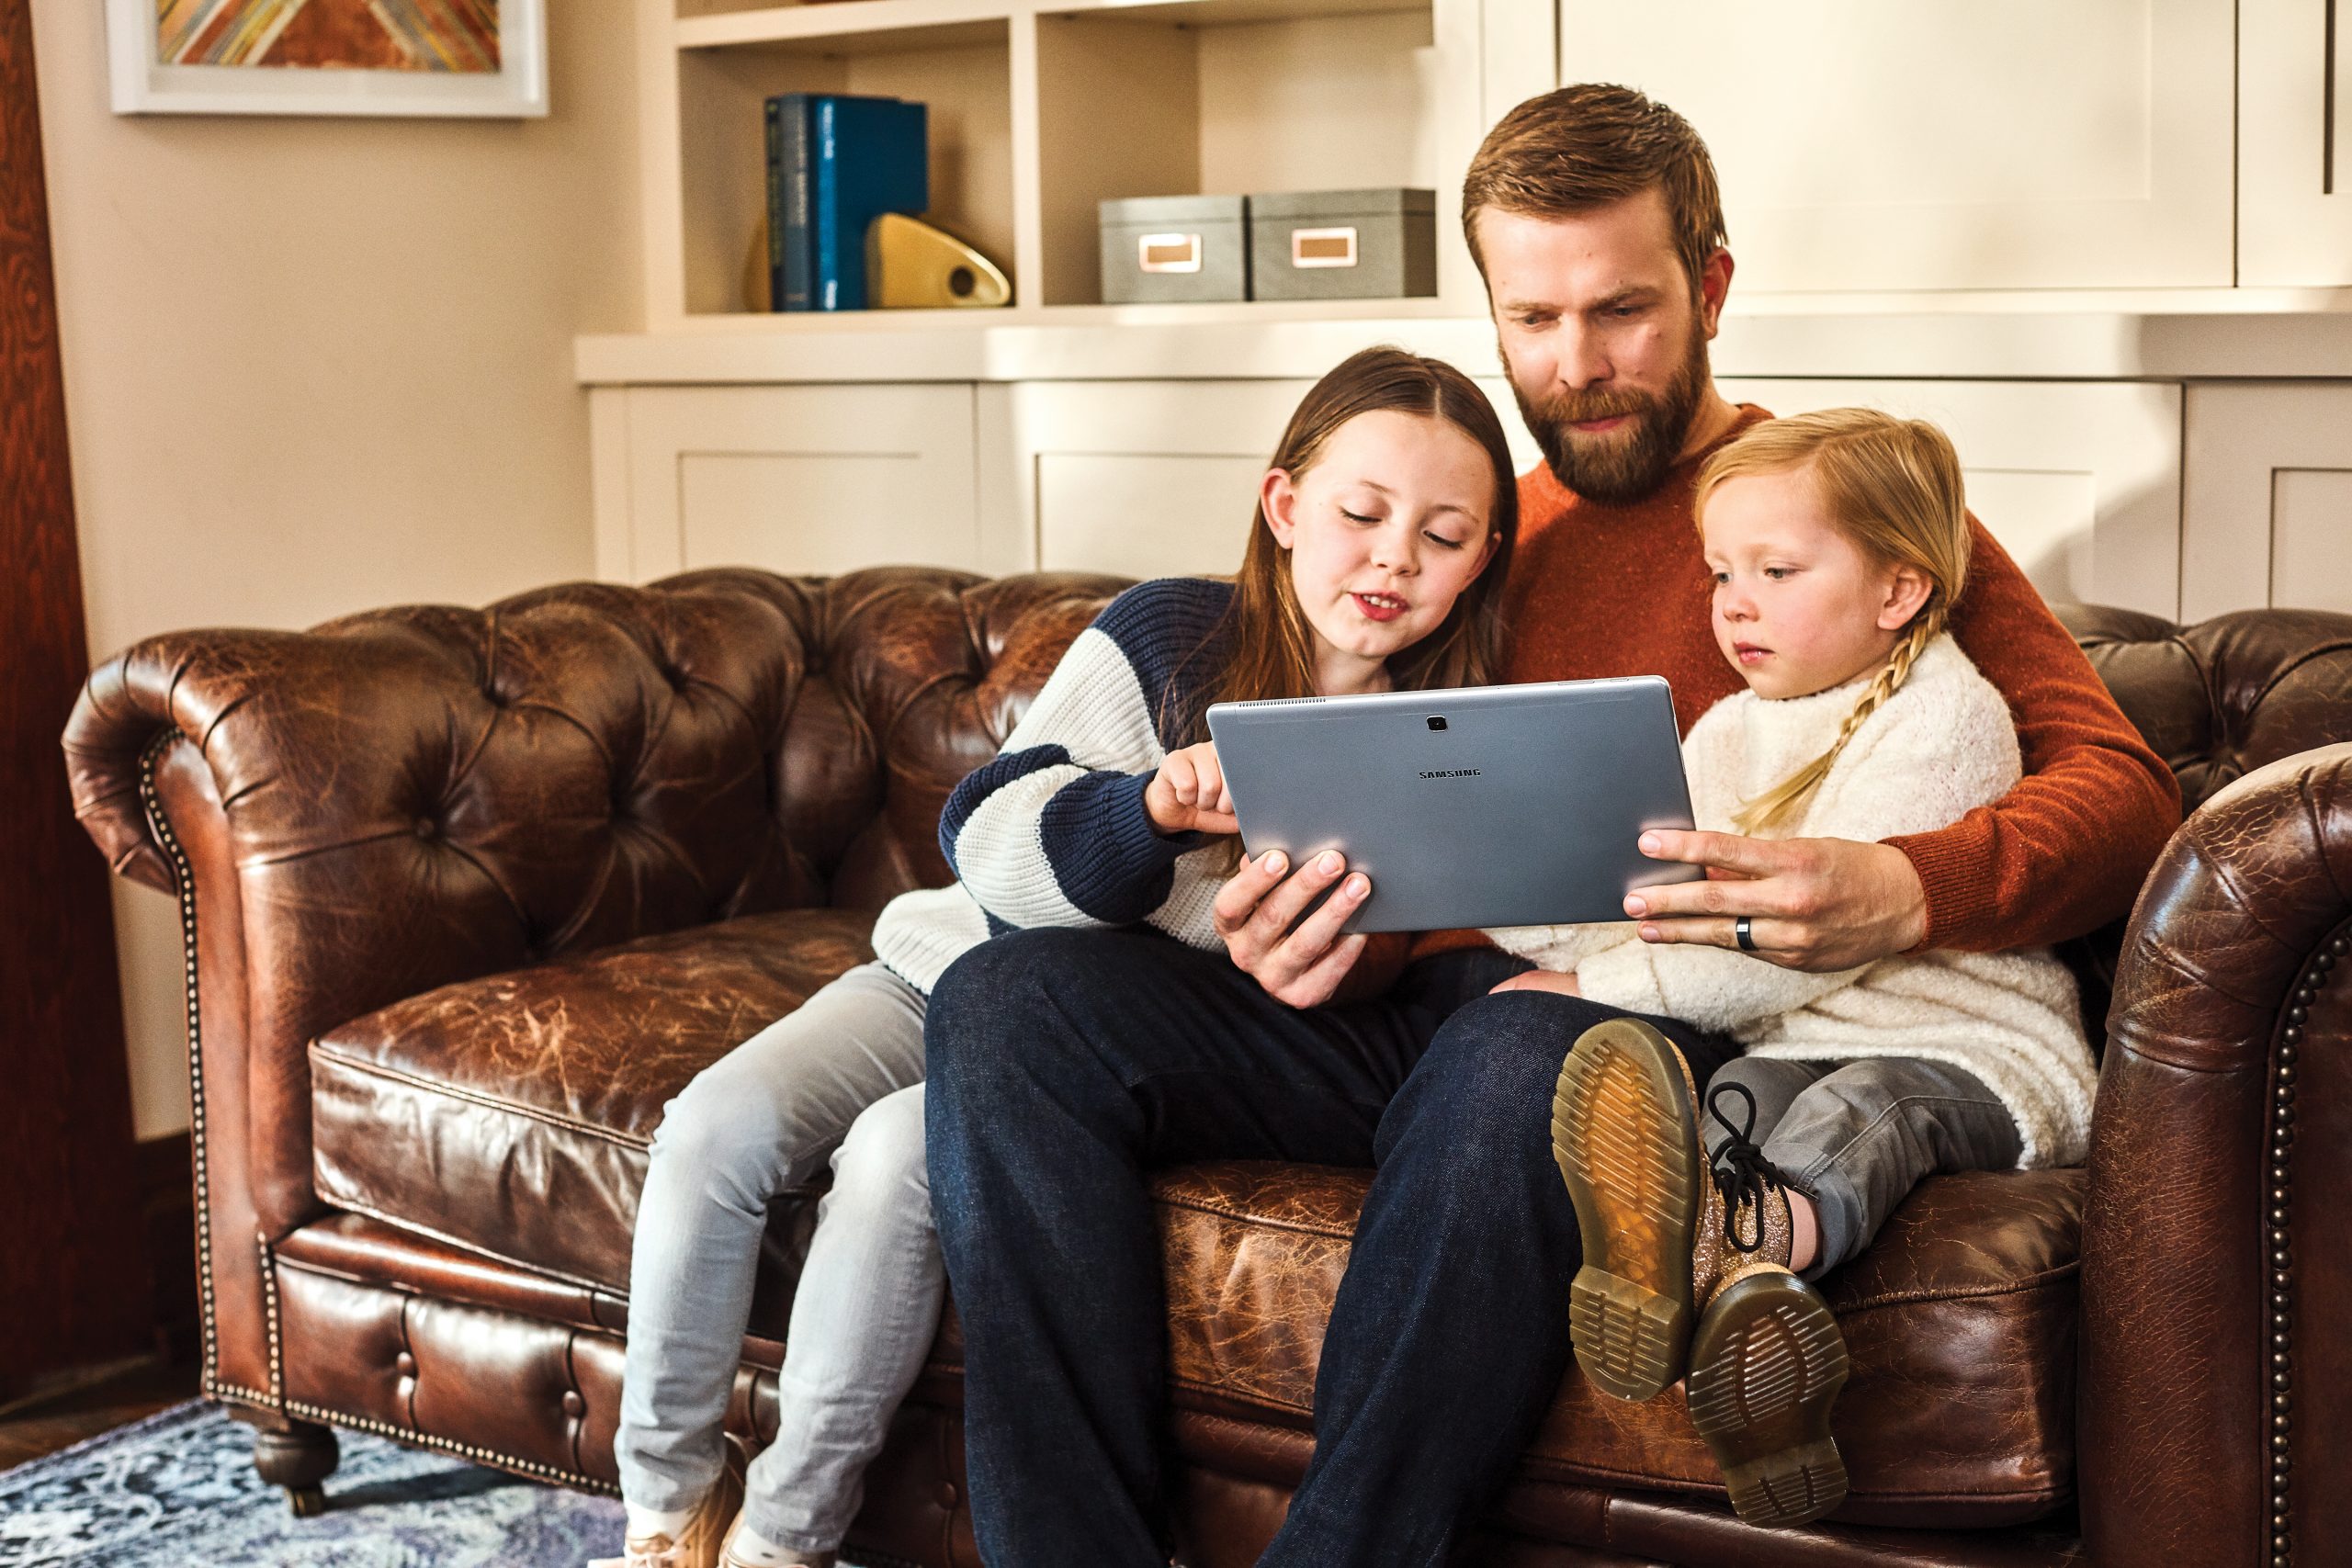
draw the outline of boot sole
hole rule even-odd
[[[1585,1032],[1564,1062],[1554,1100],[1554,1153],[1576,1211],[1586,1260],[1571,1286],[1570,1325],[1576,1358],[1589,1382],[1609,1394],[1636,1403],[1656,1397],[1683,1374],[1693,1314],[1690,1264],[1702,1172],[1686,1073],[1672,1045],[1649,1026],[1615,1020]]]
[[[1692,1344],[1687,1394],[1692,1422],[1716,1459],[1737,1516],[1749,1525],[1775,1528],[1804,1524],[1834,1510],[1848,1494],[1848,1477],[1829,1427],[1829,1412],[1849,1371],[1846,1347],[1835,1319],[1817,1293],[1793,1275],[1774,1271],[1735,1280],[1710,1305]]]

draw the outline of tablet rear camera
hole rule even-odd
[[[1430,716],[1426,720],[1428,728],[1432,731],[1445,731],[1448,727],[1447,719],[1441,716]]]

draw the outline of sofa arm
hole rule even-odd
[[[2333,1306],[2352,1276],[2352,745],[2297,754],[2247,775],[2197,810],[2176,835],[2141,896],[2124,942],[2093,1126],[2083,1244],[2080,1462],[2085,1542],[2098,1562],[2280,1563],[2332,1558],[2352,1526],[2352,1503],[2331,1438],[2352,1425],[2352,1322]]]

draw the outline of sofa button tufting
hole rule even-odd
[[[943,1481],[939,1485],[935,1495],[938,1506],[944,1510],[952,1512],[957,1507],[963,1497],[957,1485],[954,1482]]]
[[[438,829],[434,818],[421,816],[414,820],[413,830],[415,836],[422,839],[428,839],[435,836]]]
[[[417,1366],[413,1357],[409,1351],[401,1351],[397,1356],[395,1361],[395,1370],[398,1376],[405,1380],[412,1380],[416,1376]]]
[[[566,1416],[577,1420],[583,1416],[585,1408],[584,1399],[577,1390],[567,1390],[562,1396],[561,1406]]]

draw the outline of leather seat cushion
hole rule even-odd
[[[316,1190],[326,1202],[595,1290],[627,1292],[634,1221],[652,1136],[666,1103],[705,1066],[869,955],[867,913],[804,908],[762,915],[636,941],[422,993],[326,1032],[311,1045]],[[759,1294],[767,1316],[784,1305],[814,1219],[814,1187],[774,1204]]]
[[[1822,1281],[1849,1346],[1850,1375],[1832,1416],[1852,1486],[1840,1520],[1973,1527],[2041,1517],[2072,1493],[2081,1170],[1954,1174],[1923,1182],[1864,1255]],[[1155,1181],[1170,1315],[1170,1373],[1179,1404],[1309,1427],[1320,1342],[1369,1179],[1369,1172],[1238,1161],[1173,1168]],[[1676,1389],[1638,1406],[1597,1393],[1571,1365],[1522,1468],[1533,1479],[1722,1495],[1718,1475]]]

